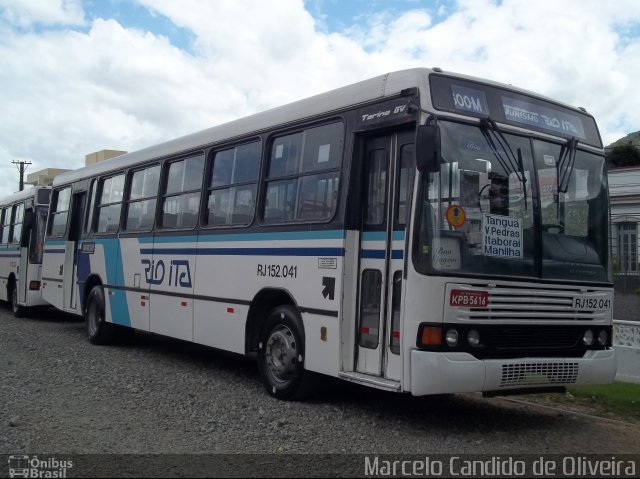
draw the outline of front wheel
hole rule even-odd
[[[309,395],[312,389],[312,373],[304,370],[304,331],[301,318],[297,310],[293,306],[285,305],[274,308],[269,315],[263,329],[259,345],[258,358],[259,373],[264,386],[268,393],[274,397],[285,400],[299,400]]]
[[[89,294],[87,301],[85,316],[87,336],[91,344],[100,345],[105,345],[113,342],[115,336],[114,325],[106,322],[104,318],[105,305],[103,288],[100,286],[95,286]]]
[[[26,308],[18,304],[18,293],[17,288],[14,284],[11,290],[11,305],[13,313],[16,318],[20,318],[24,317],[26,312]]]

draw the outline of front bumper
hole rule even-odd
[[[616,362],[615,349],[589,351],[581,358],[538,358],[494,359],[480,360],[466,352],[447,353],[412,350],[410,355],[411,369],[411,379],[410,392],[416,396],[435,394],[511,390],[522,389],[525,394],[527,388],[563,387],[596,384],[606,384],[612,382],[616,373]]]

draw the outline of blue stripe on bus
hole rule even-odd
[[[370,259],[385,259],[385,250],[373,250],[363,249],[361,252],[361,258]],[[391,259],[404,259],[404,254],[403,250],[392,250]]]
[[[209,242],[259,241],[294,240],[305,240],[312,239],[316,240],[331,239],[344,239],[345,235],[345,230],[319,230],[317,231],[302,231],[280,232],[249,233],[227,234],[206,234],[182,236],[150,236],[138,238],[139,243],[143,244],[156,243],[180,243]]]
[[[363,249],[361,252],[361,258],[372,259],[384,259],[385,257],[385,251],[383,250],[369,250]]]
[[[102,245],[104,250],[106,272],[107,276],[107,283],[116,286],[124,286],[124,280],[122,258],[120,250],[120,241],[117,239],[109,239],[107,240],[97,240],[96,243]],[[126,291],[116,290],[112,290],[108,296],[111,311],[112,323],[130,327],[131,323],[126,295]],[[115,260],[120,255],[120,262]]]
[[[9,254],[5,254],[0,252],[0,257],[4,258],[8,258],[21,257],[21,256],[18,252],[18,254],[13,253]]]
[[[61,246],[65,245],[66,241],[51,240],[47,240],[46,242],[45,240],[45,247],[50,246]]]
[[[46,249],[45,247],[44,252],[45,253],[55,253],[57,254],[64,253],[67,251],[64,249]]]
[[[368,231],[362,233],[362,241],[386,241],[387,237],[386,231]],[[404,241],[405,237],[405,230],[397,230],[393,231],[392,238],[393,241]]]
[[[332,248],[328,247],[324,248],[246,248],[152,248],[141,248],[140,254],[162,254],[185,255],[196,255],[203,256],[207,255],[262,256],[344,256],[345,252],[345,248]]]

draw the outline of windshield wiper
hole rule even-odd
[[[522,185],[523,189],[525,211],[527,209],[527,195],[526,184],[527,180],[524,170],[521,148],[517,148],[517,157],[514,153],[508,141],[493,119],[489,117],[480,118],[480,128],[483,136],[491,148],[495,156],[502,167],[508,175],[514,173]],[[501,151],[505,153],[506,159],[502,156]]]
[[[524,206],[525,212],[528,208],[527,203],[527,196],[526,183],[527,181],[524,169],[523,163],[522,152],[521,148],[517,148],[517,161],[519,169],[520,175],[520,180],[523,186]]]
[[[558,193],[567,193],[572,172],[574,168],[578,139],[575,137],[571,137],[566,143],[562,145],[557,163],[556,164],[557,175]]]

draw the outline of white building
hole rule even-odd
[[[640,166],[609,169],[609,187],[610,193],[613,255],[617,266],[614,271],[618,274],[637,276],[640,274],[638,259],[639,248],[638,239],[640,219]]]

